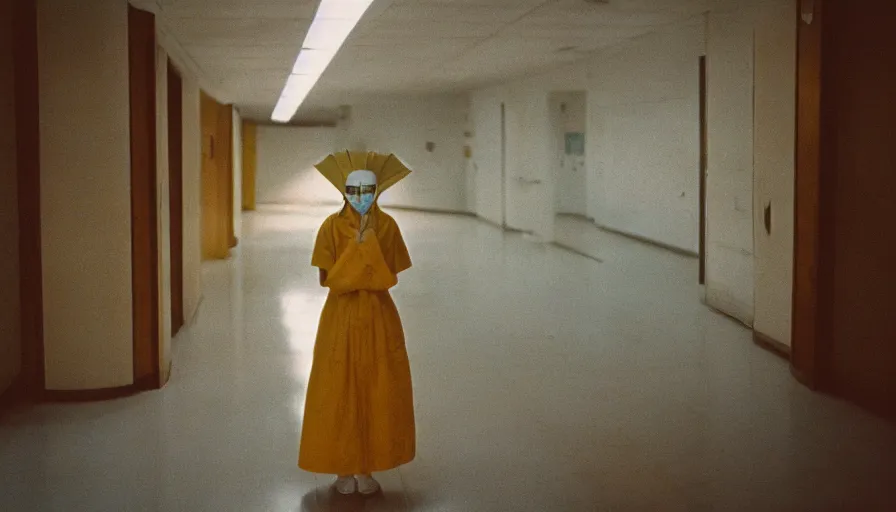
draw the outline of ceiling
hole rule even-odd
[[[376,0],[316,86],[298,116],[351,102],[351,98],[379,94],[417,94],[441,92],[458,92],[580,59],[595,51],[707,12],[713,0],[609,0],[608,4],[590,3],[585,0]],[[317,0],[157,0],[160,23],[194,63],[205,80],[249,117],[267,120],[277,100],[315,12]]]

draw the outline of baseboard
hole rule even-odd
[[[446,209],[432,208],[408,206],[392,205],[384,205],[380,207],[385,210],[395,210],[412,212],[425,213],[449,215],[465,216],[470,217],[476,217],[475,214],[467,211]]]
[[[499,223],[493,221],[479,215],[473,214],[472,216],[476,218],[480,222],[488,225],[503,231],[514,233],[522,233],[524,231],[513,228],[507,226],[503,226]]]
[[[668,251],[685,257],[694,258],[699,258],[699,254],[693,251],[691,251],[678,247],[628,232],[609,227],[598,223],[594,223],[598,228],[609,233],[625,237],[639,242],[648,245]]]
[[[594,224],[594,219],[589,218],[585,215],[576,213],[557,213],[557,217],[564,217],[571,218],[582,221],[587,222]]]
[[[26,391],[25,380],[23,376],[19,374],[4,391],[0,392],[0,414],[12,409],[25,402],[27,396]]]
[[[196,306],[188,319],[185,319],[185,326],[188,327],[193,326],[195,323],[199,314],[199,312],[204,300],[204,294],[200,293]]]
[[[604,263],[603,260],[584,251],[578,249],[574,247],[566,245],[556,241],[552,241],[552,245],[577,255],[590,259],[599,263]]]
[[[498,223],[490,220],[478,215],[476,215],[476,219],[480,222],[484,224],[486,224],[492,227],[503,231],[504,227]]]
[[[466,217],[474,218],[479,221],[506,232],[512,233],[525,234],[529,232],[523,230],[502,225],[496,222],[490,220],[475,213],[464,211],[447,210],[400,206],[383,206],[382,209],[391,209],[403,211],[461,216]]]
[[[791,348],[785,344],[759,332],[754,330],[753,333],[753,337],[754,343],[764,349],[785,359],[790,360]]]
[[[134,395],[142,391],[157,387],[157,379],[154,375],[152,380],[156,382],[156,386],[149,385],[145,382],[119,387],[79,390],[45,390],[42,397],[43,401],[50,402],[92,402],[112,400],[126,397]]]
[[[94,402],[114,400],[132,396],[149,391],[155,391],[161,389],[166,384],[161,382],[160,375],[155,374],[144,377],[129,385],[105,388],[76,390],[44,390],[41,394],[40,401],[47,402],[70,403],[77,402]],[[169,365],[169,376],[171,367]]]
[[[698,258],[700,254],[623,231],[614,229],[597,223],[587,217],[575,214],[559,214],[563,216],[573,217],[591,223],[601,230],[618,235],[649,245],[672,252],[679,255],[691,258]],[[508,232],[515,233],[528,233],[526,231],[502,225],[471,212],[403,206],[383,206],[384,209],[389,209],[429,213],[445,214],[474,217],[483,222]],[[561,248],[575,253],[581,256],[603,263],[600,259],[567,245],[555,242],[553,244]]]
[[[808,375],[797,368],[791,363],[790,369],[791,375],[800,383],[805,386],[810,390],[818,392],[819,388],[817,382],[809,377]]]
[[[707,302],[703,300],[703,305],[713,312],[737,324],[742,327],[753,330],[753,325],[729,313],[718,308],[713,306]]]

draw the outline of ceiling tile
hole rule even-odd
[[[377,18],[378,22],[397,23],[415,21],[435,21],[441,24],[452,23],[499,24],[514,21],[530,11],[529,7],[516,5],[508,8],[497,8],[493,6],[462,6],[446,4],[422,3],[412,3],[400,5],[393,5]]]
[[[172,0],[160,0],[163,15],[169,18],[235,18],[239,19],[254,18],[277,19],[311,19],[314,15],[318,2],[314,0]]]
[[[580,59],[592,52],[699,15],[721,0],[611,0],[610,5],[594,5],[581,0],[377,0],[320,80],[302,111],[312,112],[322,104],[338,104],[366,94],[381,93],[395,94],[455,91],[517,77]],[[279,96],[315,12],[318,0],[160,0],[162,21],[209,78],[221,84],[240,106],[267,116]]]
[[[281,19],[261,19],[255,18],[237,19],[215,18],[179,18],[168,21],[169,27],[183,46],[233,46],[284,45],[294,44],[298,50],[310,24],[309,20]]]
[[[384,38],[413,39],[431,40],[441,38],[450,38],[473,37],[481,38],[488,37],[501,29],[502,24],[494,22],[490,23],[451,23],[434,20],[422,20],[411,23],[403,22],[392,22],[377,20],[363,24],[356,29],[357,36],[368,36]]]

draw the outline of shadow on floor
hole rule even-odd
[[[395,512],[408,510],[406,498],[402,492],[390,491],[382,491],[370,496],[366,496],[356,493],[348,496],[340,494],[328,486],[311,491],[302,497],[301,507],[296,512]]]

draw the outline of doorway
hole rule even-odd
[[[585,140],[586,134],[586,93],[582,91],[556,92],[550,95],[549,102],[553,142],[552,160],[554,183],[554,210],[556,215],[574,216],[583,220],[587,219],[586,208],[587,195],[586,190]]]
[[[587,181],[586,148],[587,130],[587,91],[555,91],[548,95],[550,151],[550,164],[549,174],[554,186],[552,201],[554,229],[554,239],[556,244],[590,258],[597,259],[599,230],[587,214],[587,204],[589,200]]]
[[[202,254],[204,260],[214,260],[227,259],[231,248],[236,245],[233,222],[234,211],[233,202],[233,139],[233,105],[223,105],[204,92],[201,92],[200,112],[202,136],[202,163],[201,172],[202,194]]]

